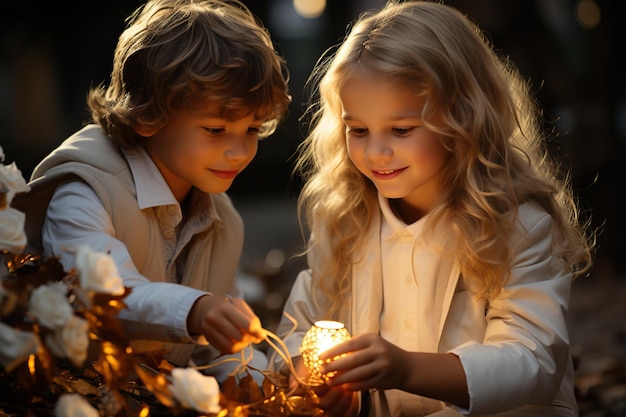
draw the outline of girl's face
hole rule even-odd
[[[387,198],[400,200],[404,219],[414,221],[428,212],[437,201],[442,191],[442,171],[451,153],[444,147],[440,136],[424,126],[421,116],[423,101],[410,86],[404,83],[365,73],[354,78],[340,89],[340,98],[346,131],[347,150],[350,158],[358,170],[371,180],[382,195]]]
[[[254,113],[236,121],[228,121],[212,115],[203,116],[195,114],[180,113],[173,116],[165,127],[157,131],[143,131],[137,129],[138,133],[146,137],[145,148],[163,176],[177,200],[181,202],[193,186],[207,193],[218,193],[226,191],[231,185],[235,177],[253,160],[258,148],[258,133],[263,121],[255,120]]]

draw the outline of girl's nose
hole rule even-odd
[[[385,138],[381,135],[370,134],[367,143],[365,150],[366,156],[372,160],[387,158],[392,156],[393,152],[391,148]]]

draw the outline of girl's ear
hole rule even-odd
[[[148,127],[144,125],[137,125],[133,127],[133,130],[139,135],[143,137],[150,137],[154,135],[157,131],[158,129],[152,127]]]

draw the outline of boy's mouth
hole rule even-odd
[[[217,177],[223,179],[232,179],[237,175],[239,171],[235,170],[215,170],[211,169],[210,171]]]

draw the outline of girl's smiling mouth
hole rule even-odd
[[[372,170],[372,173],[376,178],[381,179],[389,179],[394,178],[404,171],[407,167],[398,169],[378,170]]]

